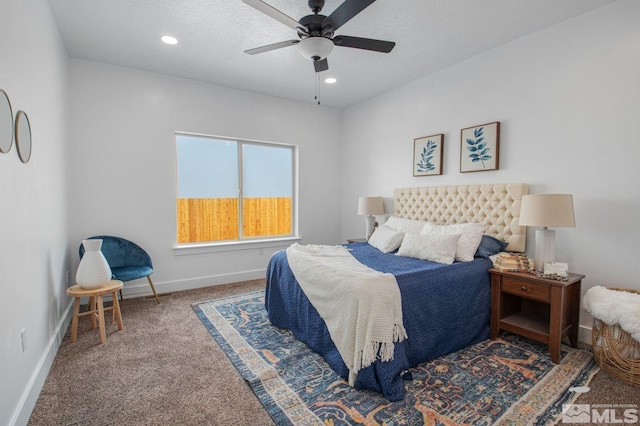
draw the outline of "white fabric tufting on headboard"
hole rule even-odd
[[[521,202],[522,196],[528,194],[528,184],[488,184],[480,185],[404,188],[394,189],[394,216],[443,224],[465,223],[469,222],[484,223],[488,225],[485,233],[508,243],[506,250],[511,251],[524,251],[526,242],[526,227],[520,226],[519,221]]]

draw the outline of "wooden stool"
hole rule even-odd
[[[123,324],[117,295],[118,291],[122,289],[123,285],[122,281],[115,280],[111,280],[107,285],[99,288],[91,289],[84,289],[79,285],[75,285],[67,289],[67,295],[75,298],[74,305],[74,313],[72,321],[71,338],[71,343],[75,342],[77,337],[78,319],[80,316],[91,315],[92,330],[96,329],[96,320],[98,321],[101,345],[106,342],[106,336],[104,314],[105,311],[112,311],[112,323],[117,320],[119,330],[123,330]],[[88,311],[81,313],[79,312],[80,300],[83,297],[89,297]],[[104,308],[103,303],[103,295],[111,293],[113,302],[112,307]]]

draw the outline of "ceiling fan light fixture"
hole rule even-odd
[[[334,45],[332,41],[324,37],[310,37],[300,41],[297,45],[299,51],[304,58],[311,60],[321,60],[327,57],[332,52]]]

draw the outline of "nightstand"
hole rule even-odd
[[[586,276],[577,274],[569,274],[568,282],[539,278],[527,272],[502,272],[495,269],[488,269],[491,276],[491,309],[490,338],[495,341],[500,330],[505,330],[543,343],[548,344],[552,361],[557,364],[560,359],[560,345],[563,337],[568,336],[572,347],[577,347],[578,341],[581,280]]]
[[[347,241],[347,243],[350,243],[367,242],[367,239],[365,238],[348,238]]]

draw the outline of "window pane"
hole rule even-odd
[[[291,209],[293,186],[292,174],[293,170],[292,150],[287,147],[279,147],[244,144],[242,148],[243,168],[243,237],[253,237],[287,235],[292,234],[291,223]]]
[[[200,242],[238,239],[238,153],[237,142],[190,136],[178,135],[176,139],[177,149],[177,168],[178,190],[177,208],[178,226],[178,243]]]
[[[177,136],[178,185],[178,197],[187,198],[238,198],[238,173],[237,142],[218,140],[208,138],[188,136]]]

